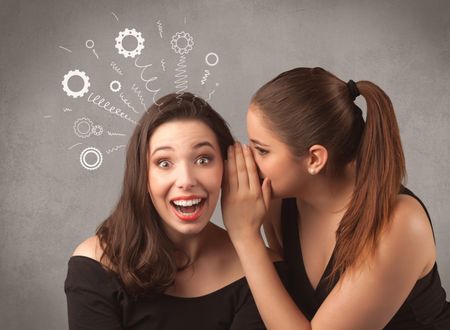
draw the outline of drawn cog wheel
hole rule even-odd
[[[67,95],[72,97],[74,98],[81,97],[88,92],[90,85],[89,78],[86,74],[86,73],[77,69],[78,70],[71,70],[65,75],[63,80],[62,83],[63,89],[66,93]],[[83,87],[80,91],[76,92],[71,90],[68,86],[68,81],[75,76],[79,76],[83,81]]]
[[[86,138],[90,136],[93,132],[94,128],[93,122],[88,118],[84,117],[83,118],[79,118],[75,123],[73,127],[76,135],[81,138]]]
[[[92,127],[92,131],[91,131],[95,136],[99,136],[103,134],[103,130],[102,126],[98,125],[96,125]]]
[[[115,48],[118,49],[118,53],[123,55],[125,58],[129,57],[133,58],[137,55],[141,54],[142,49],[144,49],[144,43],[145,39],[142,37],[141,32],[137,32],[134,28],[130,29],[127,28],[123,31],[119,32],[119,36],[115,38],[116,43]],[[123,43],[123,39],[127,36],[131,36],[135,37],[137,41],[137,45],[135,49],[131,51],[126,50],[123,46],[122,41]]]
[[[171,45],[173,50],[180,55],[184,55],[189,53],[193,48],[194,44],[193,38],[190,34],[183,31],[182,32],[178,32],[174,35],[173,36],[171,40]],[[186,43],[185,47],[180,47],[178,43],[180,39],[185,39]]]
[[[111,81],[110,86],[109,85],[111,91],[114,92],[118,92],[121,88],[121,83],[119,81],[115,80],[113,81]]]
[[[80,162],[82,166],[86,169],[90,171],[98,169],[101,166],[103,159],[102,153],[97,148],[93,147],[89,147],[85,149],[84,149],[80,155]],[[89,154],[93,154],[96,158],[95,162],[91,163],[88,162],[86,158]]]

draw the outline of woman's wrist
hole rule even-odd
[[[265,249],[266,247],[263,239],[259,231],[253,231],[245,233],[240,233],[237,235],[230,235],[233,244],[236,250],[240,255],[241,252],[250,251],[261,248]]]

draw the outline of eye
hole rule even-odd
[[[170,164],[169,161],[165,160],[161,160],[157,162],[157,165],[161,168],[168,168]]]
[[[196,161],[197,164],[201,165],[205,165],[210,163],[212,159],[210,157],[206,156],[201,156],[203,157],[198,158]]]
[[[259,155],[263,156],[269,153],[268,151],[259,147],[254,147],[258,152]]]

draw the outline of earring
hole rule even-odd
[[[311,175],[315,175],[316,173],[317,172],[313,169],[311,168],[310,167],[309,172]]]

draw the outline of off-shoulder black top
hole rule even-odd
[[[266,329],[261,319],[245,277],[241,278],[222,288],[203,296],[188,298],[178,297],[165,294],[150,294],[134,299],[126,293],[116,274],[107,270],[96,260],[82,256],[72,256],[68,263],[68,271],[64,286],[67,299],[68,316],[70,329],[93,329],[97,330],[136,329],[156,330],[193,329],[218,330],[226,329],[241,330]],[[285,267],[283,262],[275,262],[274,264],[281,277],[286,278],[283,274]]]

